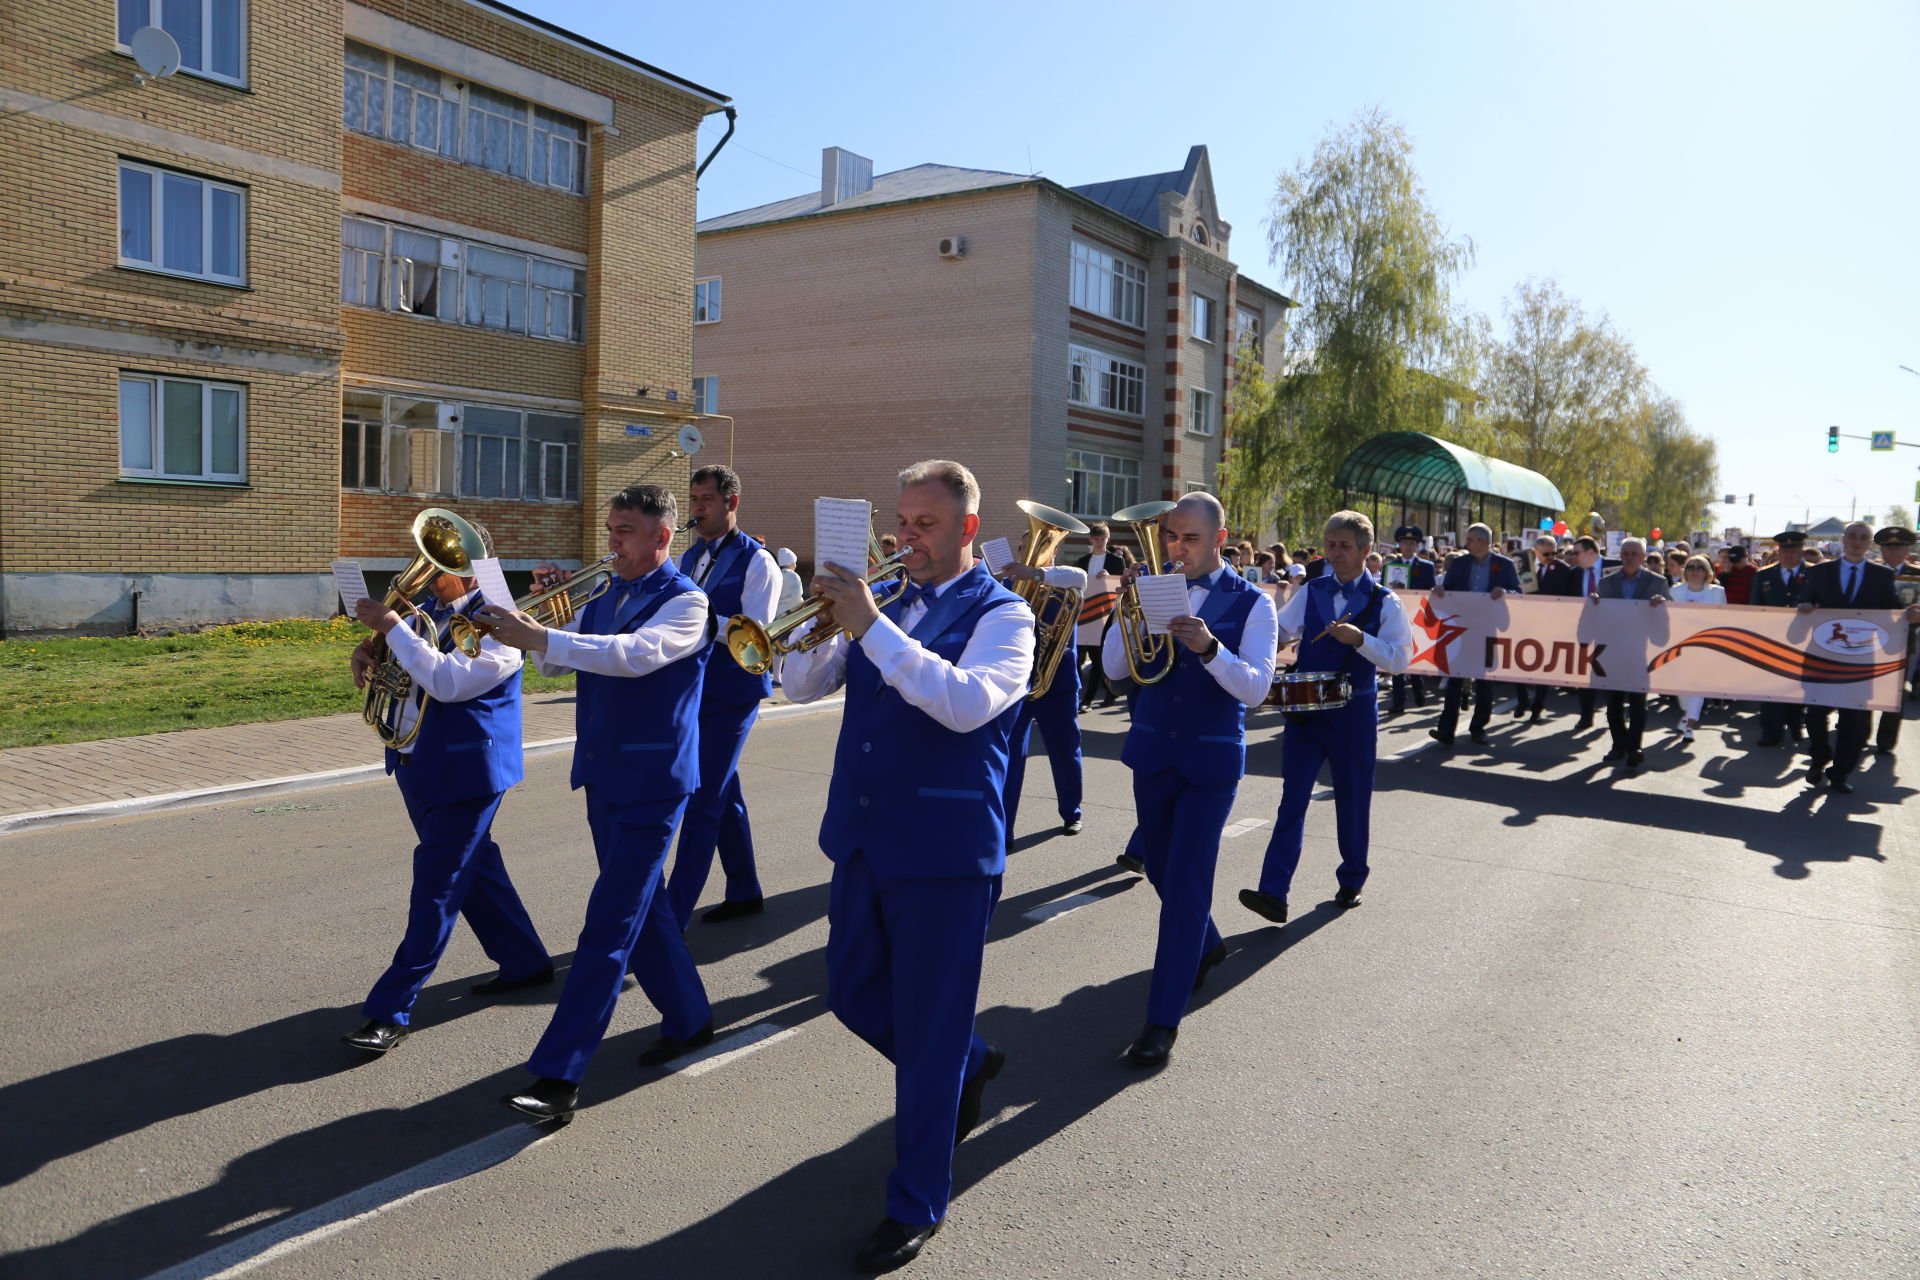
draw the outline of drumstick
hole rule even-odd
[[[1335,622],[1329,625],[1320,635],[1316,637],[1312,643],[1317,643],[1321,640],[1326,638],[1336,626],[1345,624],[1355,615],[1350,611]]]

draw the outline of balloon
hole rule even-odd
[[[1662,538],[1663,532],[1660,528],[1656,527],[1651,530],[1650,535],[1653,539],[1658,540]]]
[[[1570,528],[1564,520],[1557,520],[1552,523],[1550,531],[1556,535],[1565,535]]]
[[[1539,529],[1542,531],[1551,531],[1555,522],[1551,517],[1543,517],[1539,522]]]

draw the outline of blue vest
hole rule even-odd
[[[401,754],[390,749],[385,752],[386,773],[393,774],[396,766],[411,769],[410,779],[441,799],[456,801],[505,792],[523,779],[521,673],[517,666],[511,676],[486,693],[464,702],[440,702],[428,698],[422,710],[421,728],[406,765],[399,764]],[[441,627],[441,652],[451,652],[451,641],[444,624],[452,611],[438,606],[431,612]]]
[[[698,716],[704,671],[712,649],[710,618],[708,640],[694,653],[640,677],[614,677],[582,671],[576,675],[576,744],[571,780],[573,789],[589,785],[616,788],[622,800],[650,800],[690,795],[698,786]],[[686,592],[698,592],[694,583],[670,565],[664,565],[641,580],[622,605],[612,603],[621,583],[587,607],[579,626],[581,634],[626,634],[640,630],[666,602]]]
[[[708,596],[717,635],[724,636],[727,621],[743,611],[743,592],[748,569],[763,549],[763,545],[737,530],[723,541],[700,589]],[[714,654],[707,664],[702,705],[707,710],[719,706],[737,707],[756,703],[771,695],[771,673],[749,674],[726,653]],[[679,572],[691,578],[699,560],[699,542],[682,554]]]
[[[1302,672],[1344,671],[1351,683],[1352,702],[1370,707],[1377,694],[1377,667],[1356,648],[1347,646],[1329,636],[1318,639],[1338,618],[1333,603],[1341,588],[1336,576],[1328,574],[1309,583],[1297,669]],[[1369,636],[1378,636],[1385,600],[1390,594],[1366,570],[1345,591],[1347,607],[1357,613],[1349,621]]]
[[[1150,773],[1173,767],[1193,783],[1219,783],[1238,780],[1245,772],[1244,732],[1246,706],[1220,687],[1197,655],[1168,636],[1174,653],[1172,672],[1161,681],[1140,687],[1121,758],[1135,772]],[[1260,596],[1260,589],[1229,569],[1215,574],[1199,616],[1224,648],[1239,654],[1247,619]]]
[[[856,643],[848,645],[843,718],[819,844],[835,862],[860,851],[881,877],[952,878],[998,875],[1004,870],[1006,837],[1003,799],[1011,733],[1019,703],[968,734],[951,731],[900,698]],[[992,609],[1020,603],[1018,597],[998,584],[979,563],[933,600],[912,633],[917,643],[949,662],[957,664],[981,619]]]

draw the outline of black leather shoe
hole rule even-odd
[[[1603,762],[1616,765],[1625,763],[1628,755],[1624,748],[1614,747],[1607,752],[1603,758]]]
[[[1468,734],[1471,740],[1476,744],[1483,745],[1487,744],[1487,737],[1485,728],[1470,728]]]
[[[1574,728],[1574,733],[1579,733],[1586,732],[1592,729],[1594,724],[1594,718],[1590,715],[1583,715],[1578,718]]]
[[[1144,874],[1144,862],[1136,856],[1128,853],[1123,853],[1116,856],[1115,863],[1120,867],[1134,874]]]
[[[1062,834],[1069,836],[1076,836],[1081,833],[1083,825],[1082,818],[1076,817],[1063,821]]]
[[[406,1039],[410,1033],[409,1028],[401,1025],[370,1020],[358,1031],[342,1037],[342,1044],[376,1055],[384,1054]]]
[[[1637,768],[1645,764],[1645,754],[1643,750],[1636,749],[1628,752],[1626,759],[1626,763],[1629,768]]]
[[[1177,1037],[1178,1028],[1148,1023],[1127,1052],[1127,1060],[1133,1066],[1144,1069],[1164,1066],[1170,1058],[1171,1049]]]
[[[564,1123],[570,1121],[578,1103],[578,1086],[563,1080],[552,1078],[540,1078],[521,1093],[503,1096],[501,1102],[510,1108],[539,1120],[555,1120]]]
[[[1809,769],[1805,778],[1805,785],[1810,788],[1818,789],[1824,786],[1826,782],[1826,772],[1823,766],[1813,765]]]
[[[1454,736],[1450,734],[1445,734],[1437,729],[1430,729],[1428,732],[1429,737],[1438,742],[1444,746],[1452,746],[1454,741]]]
[[[876,1227],[854,1258],[855,1269],[868,1274],[879,1274],[893,1271],[913,1261],[940,1227],[940,1222],[919,1226],[905,1224],[889,1218]]]
[[[1544,719],[1544,711],[1540,708],[1535,708],[1529,713],[1528,724],[1536,724],[1541,723]]]
[[[764,909],[764,896],[758,896],[751,899],[737,900],[725,900],[701,915],[703,923],[715,924],[738,918],[761,914]]]
[[[1512,714],[1514,719],[1523,719],[1528,713],[1527,708],[1522,704],[1517,702]]]
[[[1342,887],[1337,890],[1335,901],[1336,906],[1343,910],[1355,908],[1361,905],[1360,891],[1358,888]]]
[[[684,1039],[677,1039],[663,1035],[647,1050],[639,1056],[638,1063],[643,1066],[658,1066],[710,1044],[715,1039],[714,1025],[711,1019],[707,1024]]]
[[[499,973],[492,979],[470,986],[471,994],[487,996],[501,994],[519,989],[550,985],[556,976],[554,966],[550,963],[542,969],[523,978],[509,979]]]
[[[1193,984],[1193,990],[1199,990],[1211,970],[1224,962],[1230,953],[1224,940],[1202,957]]]
[[[1285,923],[1288,917],[1288,905],[1286,901],[1256,889],[1242,889],[1237,896],[1244,907],[1275,923]]]
[[[1856,789],[1847,779],[1845,775],[1829,773],[1829,784],[1832,791],[1839,794],[1853,794]]]
[[[958,1110],[955,1140],[956,1147],[978,1125],[981,1114],[983,1093],[987,1083],[997,1077],[1005,1063],[1006,1054],[998,1048],[988,1044],[980,1067],[964,1082]]]
[[[1785,743],[1784,737],[1771,737],[1773,738],[1762,737],[1756,741],[1756,746],[1766,748],[1775,748],[1783,746]]]

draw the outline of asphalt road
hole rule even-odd
[[[1617,780],[1566,715],[1524,732],[1498,717],[1493,749],[1395,755],[1424,741],[1425,718],[1406,717],[1384,734],[1371,881],[1361,910],[1332,910],[1332,802],[1316,802],[1291,924],[1269,927],[1233,900],[1253,880],[1278,797],[1276,719],[1263,712],[1217,879],[1217,916],[1234,949],[1186,1021],[1169,1070],[1142,1077],[1118,1057],[1142,1021],[1155,918],[1152,889],[1111,866],[1132,822],[1118,710],[1090,716],[1086,833],[1058,835],[1046,763],[1036,760],[986,964],[980,1028],[1011,1056],[986,1098],[990,1120],[957,1153],[958,1195],[946,1227],[908,1274],[929,1277],[1914,1277],[1920,1255],[1920,850],[1893,760],[1872,759],[1856,796],[1813,800],[1787,778],[1784,752],[1747,753],[1713,727],[1689,750],[1654,733],[1649,772]],[[823,1001],[827,863],[813,843],[838,716],[830,711],[763,724],[750,743],[745,780],[770,901],[765,916],[690,932],[724,1034],[744,1031],[740,1052],[670,1074],[634,1064],[657,1033],[652,1009],[629,987],[571,1126],[546,1137],[502,1109],[559,988],[489,1003],[465,994],[491,967],[462,927],[399,1050],[365,1063],[338,1043],[401,929],[410,842],[398,794],[384,781],[0,839],[0,969],[9,987],[0,1079],[0,1277],[179,1277],[837,1277],[882,1211],[892,1103],[889,1068],[828,1015]],[[496,829],[528,907],[557,955],[569,953],[594,865],[564,757],[546,757],[504,805]]]

